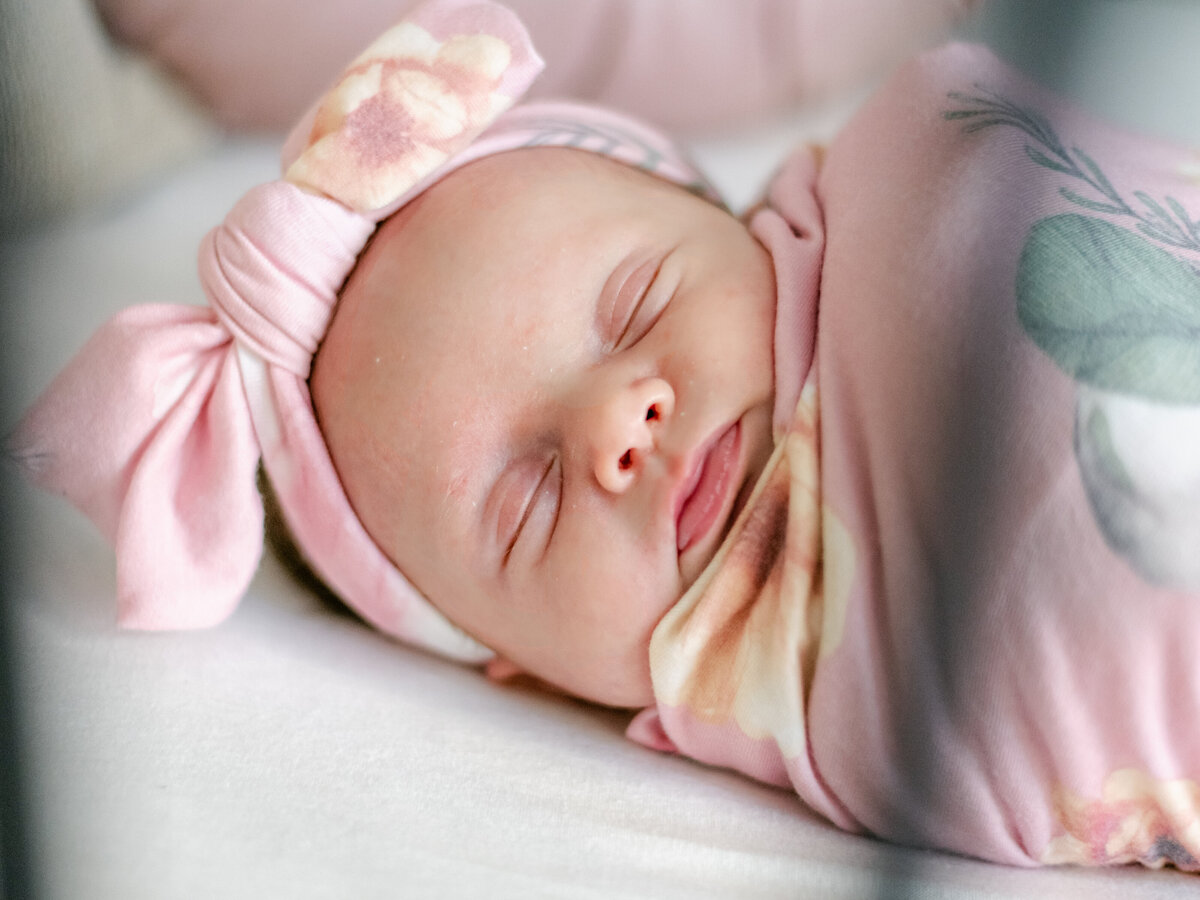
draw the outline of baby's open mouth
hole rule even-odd
[[[677,551],[681,553],[702,540],[711,532],[721,519],[728,495],[735,484],[738,466],[741,455],[741,424],[737,420],[698,452],[698,459],[679,492],[676,502]]]

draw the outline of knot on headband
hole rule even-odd
[[[392,636],[459,660],[481,662],[492,654],[441,616],[376,545],[349,505],[315,417],[306,379],[345,282],[378,223],[447,173],[483,156],[523,147],[566,146],[607,155],[713,197],[698,174],[662,135],[619,115],[572,104],[544,104],[501,113],[527,89],[543,65],[511,12],[486,0],[442,0],[421,7],[367,48],[293,133],[283,149],[286,178],[253,188],[203,241],[198,268],[210,306],[140,306],[121,312],[99,330],[22,421],[8,448],[37,483],[68,498],[90,517],[116,548],[119,622],[147,629],[202,627],[220,622],[235,608],[257,567],[263,547],[263,507],[255,482],[260,458],[296,542],[320,578],[365,620]]]
[[[207,234],[200,249],[199,276],[216,315],[241,345],[253,351],[265,361],[307,380],[315,353],[331,319],[340,287],[375,225],[371,221],[336,202],[305,194],[299,187],[286,182],[274,182],[254,188],[237,203],[222,225]]]

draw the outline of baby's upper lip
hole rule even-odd
[[[718,515],[734,478],[723,478],[715,482],[711,476],[719,473],[708,473],[711,477],[705,477],[709,465],[714,462],[714,452],[725,437],[738,428],[739,422],[735,421],[718,427],[686,457],[683,475],[676,484],[671,496],[677,548],[680,553],[705,536],[711,529],[710,515]],[[684,516],[693,502],[705,503],[711,513],[701,516],[702,522],[698,523],[693,519],[688,525],[688,532],[681,535],[680,530],[684,523]],[[719,491],[720,497],[698,497],[697,492],[703,486],[705,492]],[[698,509],[693,515],[702,511]]]

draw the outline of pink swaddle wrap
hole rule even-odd
[[[775,181],[755,228],[774,233],[780,308],[800,323],[803,389],[789,426],[753,498],[710,568],[658,625],[650,651],[657,706],[642,713],[629,732],[637,740],[794,789],[807,804],[841,828],[1020,866],[1062,863],[1200,866],[1200,186],[1193,179],[1194,153],[1114,131],[1079,114],[977,48],[954,46],[905,66],[834,141],[815,181],[810,153],[799,152]],[[819,293],[783,287],[805,273],[800,242],[817,234],[825,241]],[[799,237],[790,244],[779,224],[793,224]],[[824,222],[810,223],[815,197]]]
[[[290,137],[284,152],[285,178],[252,189],[202,244],[199,271],[210,306],[140,306],[121,312],[93,337],[20,424],[8,448],[36,482],[79,505],[116,547],[119,622],[147,630],[201,627],[221,622],[236,606],[256,569],[263,547],[263,508],[255,484],[260,456],[297,543],[314,569],[339,597],[375,627],[405,641],[463,661],[482,661],[492,654],[441,616],[409,583],[366,533],[345,496],[316,421],[307,382],[312,360],[332,317],[340,288],[378,224],[446,173],[486,155],[529,146],[565,146],[601,153],[704,194],[710,190],[665,137],[623,116],[567,103],[544,103],[508,110],[541,70],[541,62],[516,16],[494,3],[444,0],[421,7],[365,50]]]

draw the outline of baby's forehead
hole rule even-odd
[[[489,184],[495,184],[501,189],[512,187],[520,190],[530,185],[550,182],[556,179],[578,177],[603,181],[622,181],[634,185],[668,185],[662,179],[639,168],[591,151],[568,147],[530,146],[497,153],[469,163],[450,173],[442,180],[446,183],[457,183],[472,191],[483,189]]]
[[[611,200],[613,190],[629,196],[641,195],[644,200],[670,195],[697,199],[686,190],[643,170],[590,151],[560,147],[528,147],[498,153],[469,163],[451,172],[433,185],[411,205],[421,210],[418,217],[427,227],[448,226],[468,232],[473,224],[485,227],[494,219],[504,219],[505,213],[547,215],[557,213],[578,217],[588,211],[581,203]]]
[[[503,153],[471,164],[445,178],[381,226],[343,292],[370,315],[402,320],[405,328],[397,337],[447,344],[449,351],[473,356],[495,348],[493,341],[501,336],[519,345],[537,340],[546,301],[587,304],[591,270],[605,261],[596,257],[603,243],[623,239],[615,233],[628,229],[636,203],[613,202],[613,188],[637,192],[642,180],[658,180],[584,151],[542,148]],[[471,344],[486,339],[487,347]]]

